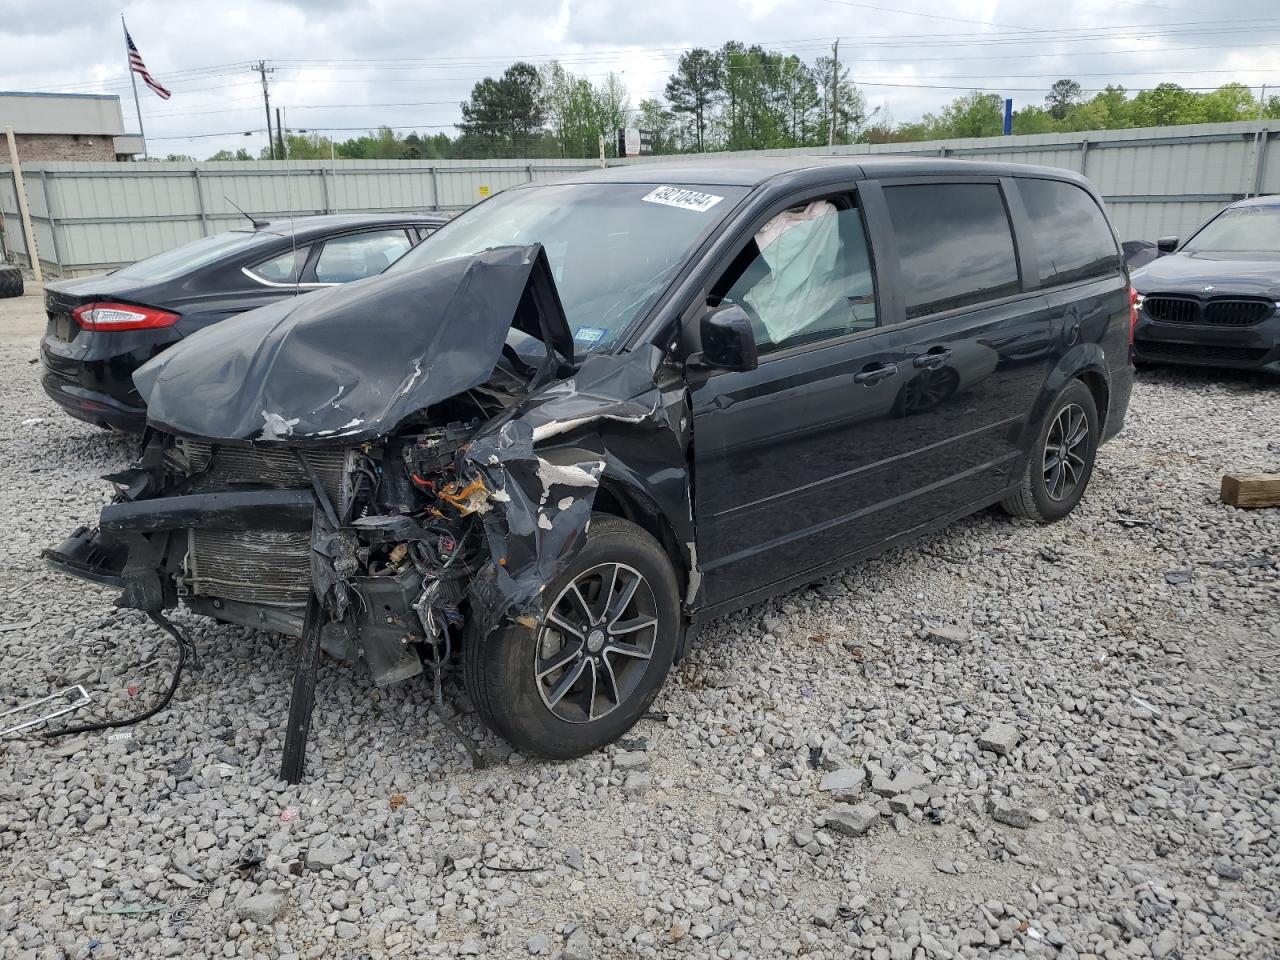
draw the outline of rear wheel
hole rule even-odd
[[[463,654],[464,683],[484,723],[522,752],[551,759],[566,759],[584,755],[616,739],[632,726],[649,707],[665,679],[674,657],[680,612],[676,580],[666,553],[648,533],[620,517],[594,516],[586,544],[564,572],[545,588],[543,617],[538,627],[507,626],[486,637],[468,635]]]
[[[5,264],[0,264],[0,299],[19,297],[24,294],[24,280],[22,270],[15,265]]]
[[[1082,497],[1091,476],[1100,433],[1094,398],[1087,386],[1078,380],[1068,385],[1054,402],[1031,451],[1019,489],[1003,501],[1002,506],[1011,515],[1044,522],[1056,521],[1070,513]]]

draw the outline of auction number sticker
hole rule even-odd
[[[724,197],[673,186],[659,186],[641,199],[645,202],[656,203],[701,212],[705,212],[723,199]]]

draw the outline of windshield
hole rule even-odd
[[[433,234],[387,269],[392,273],[475,254],[492,247],[540,242],[545,248],[578,354],[610,347],[650,306],[697,246],[730,212],[748,190],[742,187],[708,186],[659,186],[654,184],[584,183],[513,189],[493,197]]]
[[[243,231],[231,231],[203,238],[142,260],[116,271],[113,276],[148,282],[158,282],[172,279],[190,271],[207,265],[229,254],[242,251],[280,239],[278,235]]]
[[[1280,254],[1280,206],[1268,206],[1258,205],[1229,208],[1225,210],[1190,239],[1182,249],[1187,252],[1260,252]]]

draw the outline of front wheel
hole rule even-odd
[[[1100,433],[1094,397],[1086,385],[1077,380],[1071,382],[1055,400],[1030,452],[1020,487],[1001,504],[1011,515],[1044,522],[1053,522],[1067,516],[1081,499],[1091,476]]]
[[[620,737],[646,712],[665,679],[674,657],[680,614],[677,583],[666,553],[647,532],[627,521],[609,515],[592,518],[587,542],[565,571],[545,588],[543,616],[537,627],[506,626],[483,638],[472,632],[464,643],[463,668],[465,685],[483,721],[522,753],[552,759],[570,759],[590,752]]]

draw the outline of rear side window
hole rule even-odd
[[[1039,263],[1040,281],[1045,285],[1068,283],[1114,272],[1119,268],[1119,255],[1113,235],[1099,206],[1085,190],[1067,182],[1029,178],[1018,178],[1018,187],[1033,227],[1034,245]]]
[[[369,232],[330,239],[325,243],[317,260],[315,269],[316,281],[322,283],[345,283],[380,274],[411,247],[408,236],[402,228],[393,230]]]
[[[257,277],[269,283],[292,284],[298,282],[301,271],[307,260],[310,247],[306,246],[285,253],[249,268],[249,271]]]
[[[960,183],[891,186],[883,188],[900,258],[907,320],[1019,293],[1018,267],[1010,224],[1000,190],[997,184]]]

